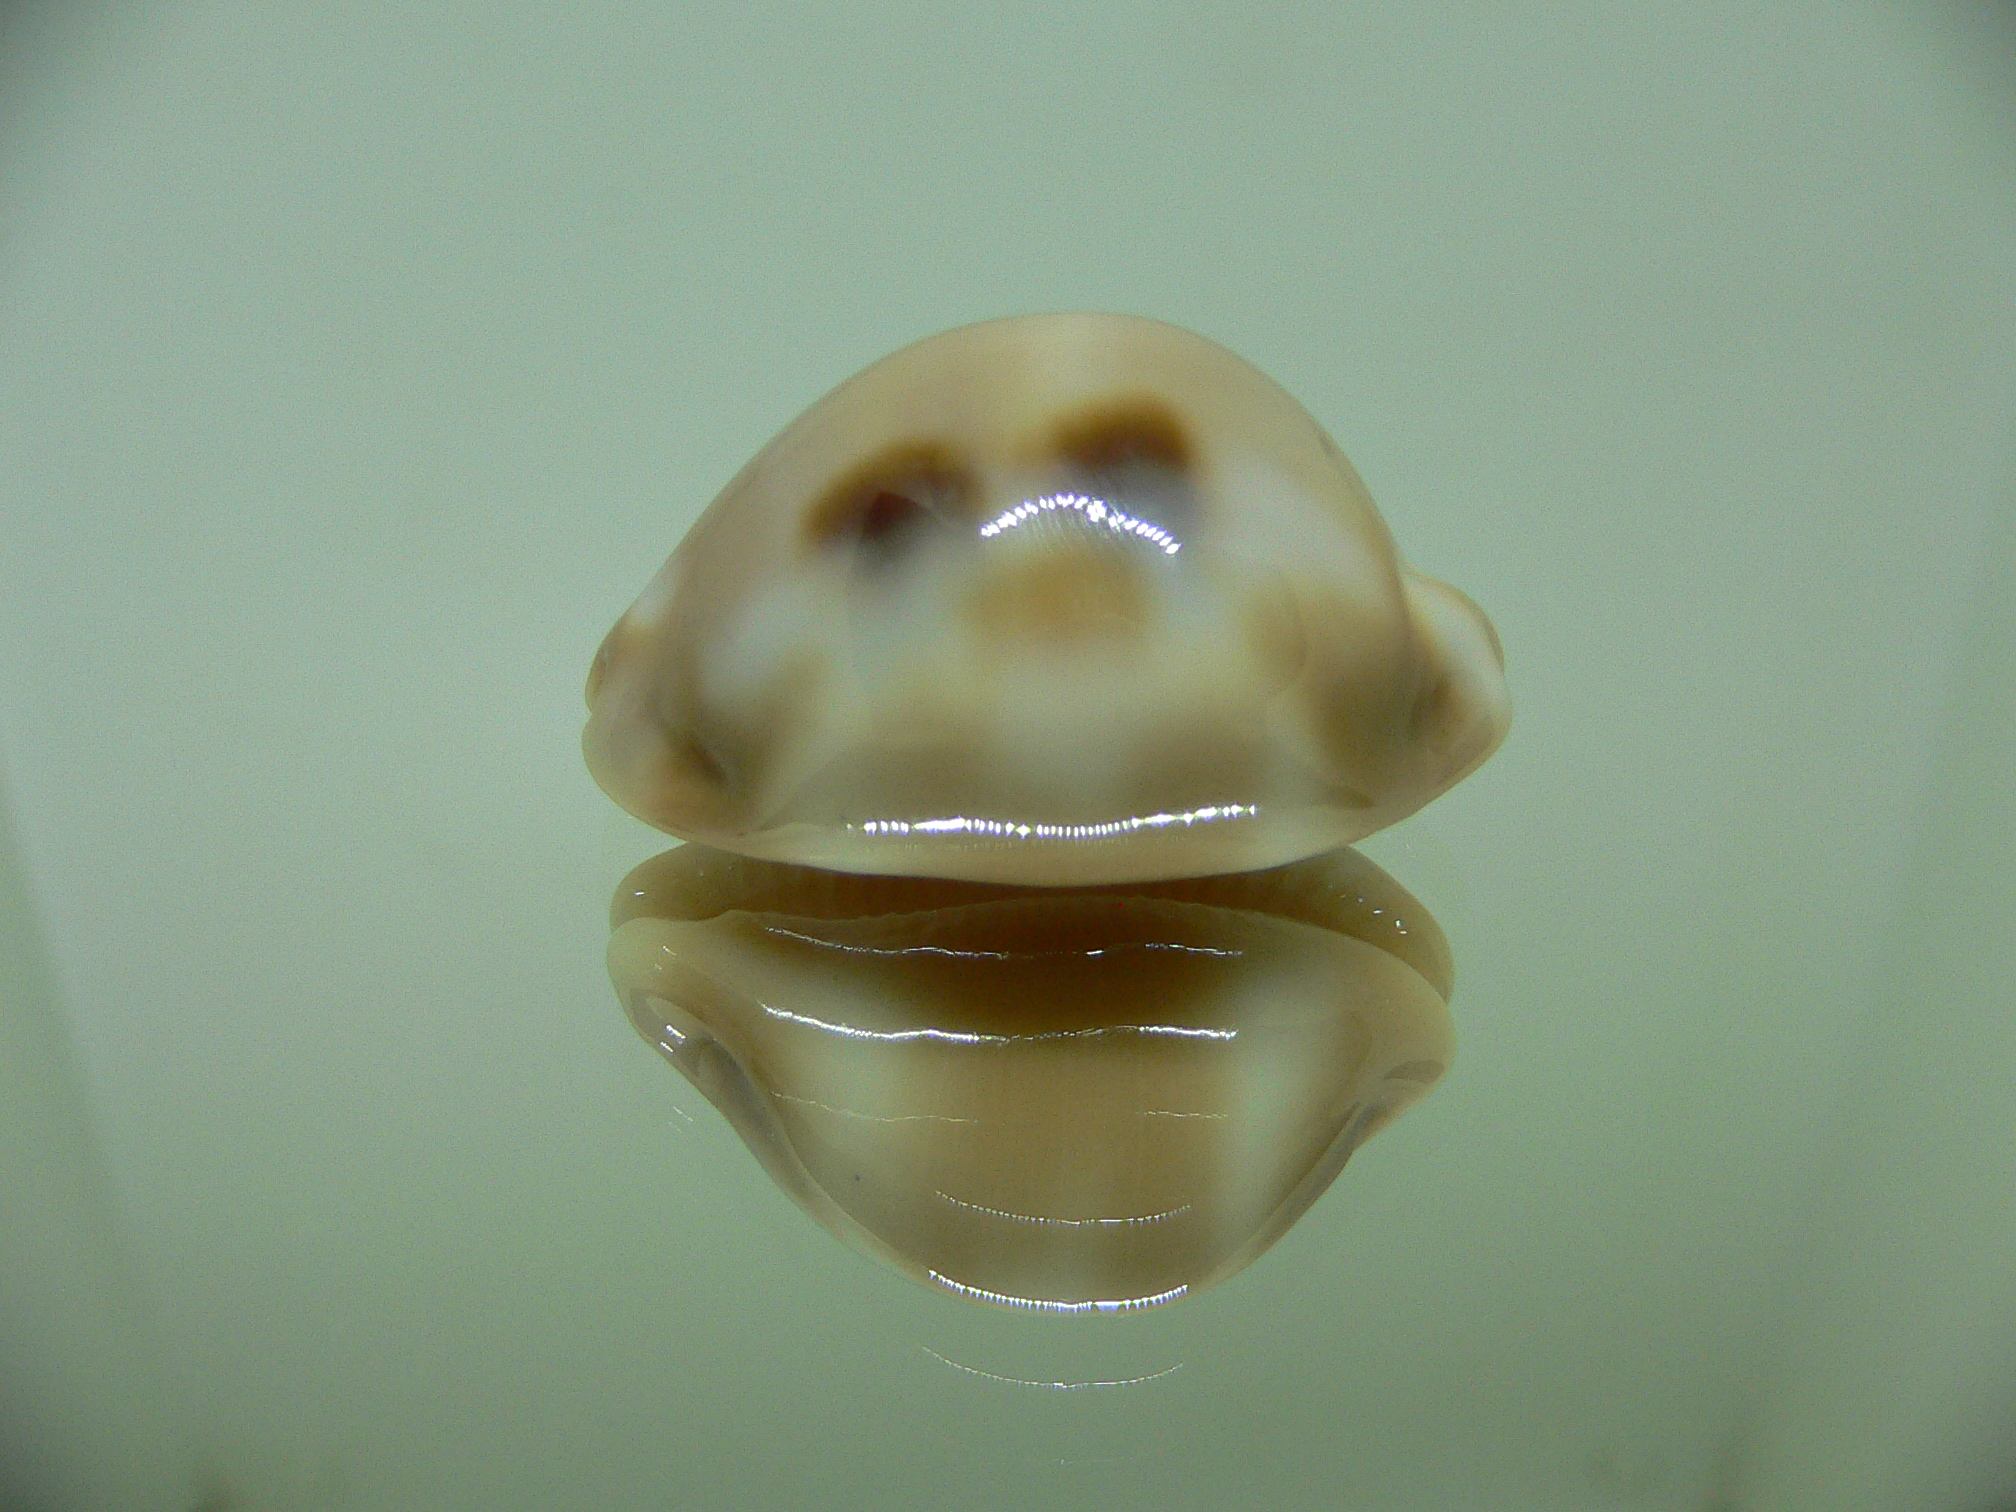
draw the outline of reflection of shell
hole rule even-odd
[[[1509,722],[1497,641],[1483,615],[1457,590],[1404,570],[1361,482],[1315,421],[1265,376],[1211,342],[1155,321],[1067,314],[989,322],[920,342],[859,373],[798,418],[732,481],[606,640],[591,672],[585,752],[596,779],[625,807],[663,829],[750,855],[860,872],[1064,886],[1211,874],[1275,865],[1351,842],[1413,811],[1486,759]]]
[[[610,971],[633,1024],[725,1114],[777,1183],[840,1237],[960,1296],[1051,1311],[1117,1310],[1167,1300],[1237,1270],[1278,1238],[1333,1180],[1354,1148],[1428,1089],[1452,1055],[1449,952],[1423,907],[1363,857],[1344,850],[1265,873],[1069,891],[826,874],[686,845],[636,869],[616,897]]]

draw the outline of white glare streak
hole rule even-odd
[[[1177,1208],[1140,1216],[1076,1219],[1066,1219],[1016,1213],[962,1200],[934,1188],[936,1195],[956,1207],[1016,1222],[1034,1225],[1074,1228],[1133,1226],[1159,1223],[1191,1211],[1191,1204],[1184,1204]]]
[[[927,945],[870,946],[823,938],[775,925],[765,925],[765,933],[822,949],[863,956],[897,958],[932,955],[955,959],[1005,961],[1038,959],[1063,955],[1099,958],[1109,951],[1117,952],[1129,949],[1154,950],[1229,958],[1243,958],[1243,951],[1165,941],[1128,942],[1099,949],[1072,949],[1048,951],[1023,951],[963,950]]]
[[[926,1121],[964,1124],[979,1122],[975,1119],[946,1115],[924,1114],[896,1115],[877,1115],[833,1106],[816,1100],[773,1091],[771,1095],[777,1100],[814,1108],[837,1116],[879,1123],[891,1124],[914,1121]]]
[[[1140,815],[1094,824],[1065,825],[1021,822],[965,816],[952,816],[913,821],[877,819],[848,823],[847,828],[868,835],[970,835],[991,838],[1083,841],[1106,839],[1125,834],[1256,816],[1257,805],[1235,804],[1209,806],[1179,813]]]
[[[888,1031],[838,1024],[763,1003],[763,1011],[770,1017],[811,1027],[847,1038],[888,1042],[928,1040],[960,1044],[1003,1044],[1089,1038],[1119,1033],[1229,1041],[1236,1038],[1237,1030],[1158,1024],[1101,1026],[1092,1028],[1006,1035],[946,1030],[933,1027]]]
[[[926,1269],[931,1280],[958,1295],[1014,1308],[1068,1315],[1092,1313],[1120,1313],[1150,1308],[1176,1300],[1187,1294],[1187,1284],[1179,1285],[1163,1292],[1148,1296],[1123,1299],[1067,1302],[1019,1297],[961,1283],[934,1270]]]
[[[968,951],[935,946],[913,945],[894,947],[879,947],[851,944],[818,937],[774,925],[766,926],[766,933],[822,948],[840,950],[847,953],[873,956],[906,957],[922,954],[943,956],[960,959],[1008,960],[1014,958],[1009,952],[984,950]]]
[[[1063,509],[1078,512],[1090,523],[1103,524],[1111,531],[1133,535],[1159,547],[1170,556],[1181,550],[1181,543],[1158,525],[1129,515],[1106,501],[1073,492],[1060,492],[1021,502],[978,529],[982,538],[992,538],[1041,514]]]
[[[925,1346],[919,1346],[925,1353],[949,1367],[967,1374],[1005,1384],[1046,1390],[1069,1391],[1130,1386],[1164,1378],[1183,1369],[1183,1363],[1147,1375],[1109,1380],[1094,1380],[1071,1382],[1033,1380],[1006,1376],[964,1365],[950,1359]]]

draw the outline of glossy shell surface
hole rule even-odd
[[[1452,1056],[1449,949],[1427,910],[1369,861],[1347,849],[1263,873],[1086,889],[1021,888],[820,872],[686,845],[636,869],[618,892],[608,962],[633,1027],[721,1111],[778,1185],[841,1239],[958,1298],[1053,1314],[1123,1312],[1174,1300],[1237,1271],[1272,1244],[1326,1189],[1358,1146],[1433,1086]]]
[[[1170,325],[1130,317],[1076,314],[1001,320],[951,331],[899,351],[845,382],[785,429],[726,487],[603,643],[589,680],[588,763],[598,782],[630,812],[672,833],[745,855],[838,870],[1062,887],[1197,876],[1271,867],[1347,844],[1413,812],[1486,759],[1510,722],[1498,641],[1482,613],[1456,589],[1406,570],[1356,474],[1320,425],[1281,388],[1224,348]]]

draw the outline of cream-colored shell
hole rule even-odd
[[[1474,769],[1501,741],[1510,719],[1498,642],[1483,614],[1456,589],[1404,570],[1360,480],[1320,426],[1280,388],[1232,353],[1176,327],[1126,316],[1074,314],[1000,320],[951,331],[899,351],[841,385],[789,426],[734,478],[605,641],[590,676],[585,752],[594,777],[624,808],[667,831],[741,853],[839,870],[1062,886],[1216,874],[1277,865],[1349,843],[1407,815]]]

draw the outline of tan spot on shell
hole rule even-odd
[[[1002,641],[1049,643],[1061,648],[1097,639],[1137,640],[1146,633],[1151,614],[1149,591],[1135,567],[1116,549],[1075,544],[1043,551],[989,573],[966,599],[967,619],[985,636]]]
[[[1243,621],[1244,637],[1253,657],[1267,678],[1267,687],[1278,688],[1291,684],[1302,674],[1308,653],[1306,633],[1292,593],[1278,581],[1255,593]]]

